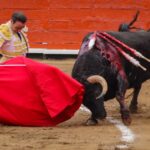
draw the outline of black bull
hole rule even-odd
[[[122,56],[120,56],[123,69],[127,77],[128,85],[126,87],[124,80],[120,76],[115,68],[111,64],[110,62],[101,55],[100,50],[94,47],[90,50],[85,50],[84,54],[80,54],[80,51],[73,68],[72,75],[75,79],[82,83],[85,87],[85,93],[83,103],[87,108],[89,108],[92,113],[91,117],[88,119],[87,124],[94,124],[98,123],[98,120],[106,117],[106,112],[104,106],[104,102],[115,97],[116,97],[120,105],[120,111],[122,119],[125,124],[130,124],[131,120],[129,110],[124,104],[125,94],[126,90],[130,88],[134,88],[133,97],[130,104],[130,111],[135,112],[137,111],[137,99],[143,82],[150,78],[150,63],[144,60],[137,58],[143,66],[147,68],[147,71],[143,71],[142,69],[137,67],[133,65]],[[141,53],[148,58],[150,58],[150,33],[148,32],[106,32],[109,34]],[[108,87],[106,94],[102,96],[97,99],[96,97],[102,92],[102,85],[94,83],[89,82],[88,78],[93,75],[99,75],[105,79],[107,83]],[[89,37],[94,33],[90,33],[83,39],[82,46],[86,40],[87,41]]]

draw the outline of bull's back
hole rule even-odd
[[[120,41],[124,43],[130,47],[135,49],[140,52],[147,57],[150,58],[150,32],[108,32],[108,33],[116,38]]]
[[[144,55],[145,57],[150,58],[150,32],[108,32],[108,33],[116,38],[130,47],[133,48]],[[135,84],[139,84],[139,82],[143,82],[148,79],[150,78],[150,63],[142,59],[140,59],[136,57],[132,54],[130,52],[130,55],[137,59],[141,64],[142,65],[146,68],[147,68],[147,71],[143,71],[141,68],[138,68],[133,65],[128,61],[124,58],[122,56],[123,64],[124,68],[126,73],[131,87],[135,86]],[[124,49],[124,52],[125,50],[128,54],[128,50]]]

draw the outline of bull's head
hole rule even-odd
[[[99,75],[91,75],[93,76],[89,76],[86,80],[88,81],[88,83],[85,88],[86,92],[85,93],[84,102],[83,102],[85,106],[86,106],[91,110],[92,114],[92,119],[104,119],[106,116],[106,112],[104,106],[104,96],[106,93],[108,88],[106,80],[101,76]]]

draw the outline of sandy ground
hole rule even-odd
[[[90,116],[86,112],[78,111],[73,118],[63,123],[56,127],[22,127],[8,126],[0,125],[0,150],[78,150],[118,150],[115,148],[117,144],[123,144],[120,141],[121,136],[121,132],[112,124],[107,121],[105,121],[100,124],[96,126],[85,126],[84,124],[86,120]],[[132,115],[132,121],[133,119],[132,125],[128,127],[135,133],[136,137],[135,141],[129,145],[128,150],[150,150],[150,103],[149,99],[150,95],[149,88],[150,90],[150,81],[148,81],[143,84],[143,87],[139,97],[139,110],[137,114]],[[74,59],[58,60],[51,59],[49,60],[39,60],[42,62],[50,64],[56,66],[66,73],[70,74],[72,67],[74,63]],[[105,103],[106,109],[108,113],[108,116],[111,116],[116,119],[120,120],[119,106],[116,100],[112,100]],[[133,91],[131,90],[127,91],[127,95]],[[130,98],[125,101],[129,104]]]

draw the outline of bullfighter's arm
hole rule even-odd
[[[2,46],[5,40],[1,37],[0,38],[0,48]]]
[[[12,34],[7,24],[1,24],[0,27],[0,51],[1,49],[1,48],[3,45],[5,41],[10,41],[12,36]]]
[[[0,54],[1,52],[1,48],[5,41],[0,35]]]

